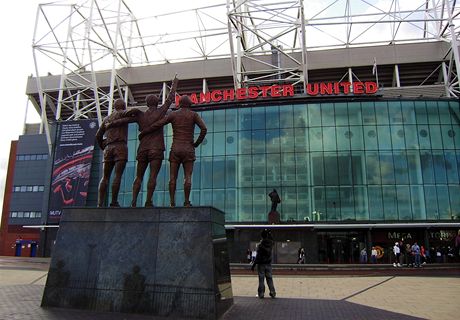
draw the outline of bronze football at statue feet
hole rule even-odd
[[[203,140],[207,132],[206,126],[204,122],[198,114],[190,109],[192,102],[189,96],[182,96],[179,101],[179,110],[172,112],[162,119],[144,130],[140,133],[139,138],[142,139],[146,135],[169,123],[172,123],[173,135],[173,139],[169,156],[170,168],[169,190],[170,198],[170,206],[175,208],[175,200],[176,182],[179,168],[182,164],[184,172],[184,207],[191,207],[190,199],[189,201],[191,191],[193,167],[195,159],[195,148],[199,146]],[[196,124],[200,129],[200,135],[194,143],[194,129]]]

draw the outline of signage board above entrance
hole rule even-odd
[[[229,102],[235,101],[254,100],[264,98],[274,98],[293,97],[295,94],[294,85],[290,84],[276,85],[268,86],[253,86],[245,88],[240,88],[218,89],[205,92],[195,93],[189,94],[194,104],[202,105],[210,103]],[[310,83],[306,85],[306,96],[324,96],[373,95],[379,90],[376,82],[322,82],[320,83]],[[179,96],[176,96],[176,105],[178,105]]]

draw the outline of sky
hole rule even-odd
[[[6,1],[2,3],[2,9],[0,12],[0,37],[2,40],[2,47],[0,51],[0,60],[2,64],[0,80],[0,87],[4,97],[0,107],[2,111],[3,115],[0,119],[1,136],[0,137],[0,198],[2,205],[11,140],[17,140],[22,131],[26,113],[27,97],[25,93],[27,78],[33,72],[34,68],[32,53],[32,41],[36,12],[38,3],[44,1],[32,0],[20,0],[18,1]],[[28,122],[39,122],[40,118],[33,107],[29,104]]]

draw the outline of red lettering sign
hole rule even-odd
[[[202,104],[222,102],[229,102],[237,100],[242,100],[262,98],[268,98],[290,97],[294,96],[294,85],[290,84],[279,85],[275,84],[270,86],[253,86],[246,88],[230,89],[218,89],[207,92],[194,93],[189,94],[194,104]],[[307,96],[315,96],[320,95],[324,96],[335,95],[361,95],[366,94],[370,95],[375,94],[378,90],[378,85],[374,82],[354,82],[352,83],[344,81],[345,82],[332,82],[310,83],[306,84],[306,92]],[[176,106],[179,102],[179,96],[176,96]]]

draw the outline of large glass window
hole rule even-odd
[[[346,125],[347,126],[349,124],[348,119],[348,104],[346,103],[336,103],[334,104],[335,110],[335,125],[338,126],[342,126]]]
[[[275,187],[283,199],[279,208],[282,219],[292,221],[411,221],[460,219],[460,142],[459,101],[392,100],[388,101],[368,101],[297,103],[263,106],[208,109],[199,112],[208,127],[208,134],[200,147],[195,150],[196,157],[192,182],[191,202],[195,205],[212,205],[226,212],[227,222],[265,222],[270,203],[267,194]],[[128,139],[129,156],[120,191],[120,204],[129,205],[132,197],[131,190],[135,172],[138,128],[136,124],[130,124]],[[169,152],[172,142],[172,128],[169,124],[165,129],[166,152],[157,181],[154,201],[157,206],[168,205]],[[183,202],[183,171],[179,170],[176,203]],[[43,191],[43,186],[14,186],[14,192],[32,192]],[[145,199],[148,180],[145,176],[139,199],[140,206]],[[195,129],[195,139],[200,130]]]
[[[384,212],[382,198],[382,190],[381,186],[369,186],[368,189],[369,204],[370,220],[384,220]]]
[[[293,107],[290,105],[284,105],[286,106],[281,106],[279,112],[280,110],[279,118],[280,116],[280,127],[283,128],[292,128],[293,126]]]

